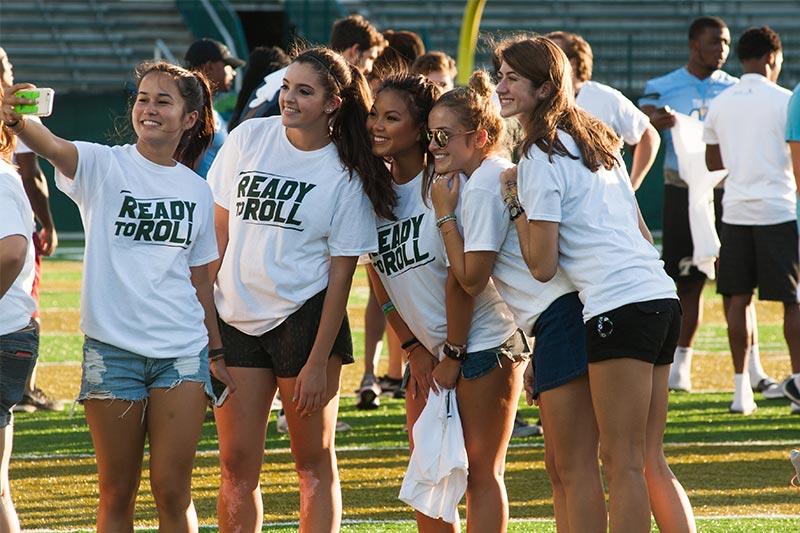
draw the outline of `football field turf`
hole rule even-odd
[[[720,299],[710,286],[706,293],[705,318],[696,347],[693,374],[697,394],[672,394],[666,440],[667,457],[694,505],[700,531],[800,531],[800,489],[788,485],[793,472],[788,459],[789,449],[800,446],[800,416],[789,414],[788,401],[756,399],[760,408],[749,417],[729,415],[732,379]],[[13,494],[24,529],[90,530],[94,523],[97,498],[95,462],[82,408],[70,404],[64,413],[18,414],[11,472]],[[410,509],[396,498],[407,461],[402,401],[384,398],[379,411],[356,411],[352,392],[357,385],[362,367],[360,359],[343,371],[340,417],[354,429],[336,436],[344,505],[345,532],[414,532]],[[78,390],[82,336],[78,333],[80,261],[48,261],[44,265],[40,386],[57,398],[74,398]],[[506,475],[512,518],[511,531],[554,531],[549,485],[544,468],[541,436],[512,440]],[[268,531],[295,531],[299,498],[287,436],[275,433],[274,416],[269,426],[262,478]],[[195,467],[193,495],[201,523],[213,532],[215,499],[219,473],[216,437],[213,422],[206,422]],[[772,377],[783,378],[789,371],[779,306],[759,304],[759,329],[763,364]],[[357,354],[363,353],[363,309],[367,296],[366,278],[359,268],[348,306]],[[145,470],[137,503],[137,526],[155,526],[155,510]],[[524,406],[521,414],[531,421],[537,417],[536,409]]]

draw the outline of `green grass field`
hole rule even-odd
[[[669,460],[692,500],[701,532],[800,531],[800,490],[788,485],[793,472],[788,460],[789,449],[800,446],[800,416],[791,415],[787,401],[769,401],[757,398],[759,411],[748,417],[730,415],[727,410],[731,398],[732,378],[720,301],[709,287],[706,294],[705,323],[700,332],[693,372],[697,394],[673,394],[666,438]],[[95,461],[82,407],[70,405],[64,413],[18,414],[11,472],[13,493],[24,529],[89,530],[93,527],[97,497]],[[341,418],[353,427],[352,431],[336,436],[344,502],[345,532],[414,532],[410,509],[396,498],[407,461],[402,402],[385,398],[381,410],[366,412],[355,410],[352,391],[357,385],[361,369],[360,363],[344,368]],[[40,386],[58,398],[75,398],[79,384],[82,335],[78,331],[81,262],[46,261],[42,295],[42,329]],[[506,477],[513,519],[510,532],[554,531],[549,485],[544,469],[541,436],[512,440]],[[269,427],[262,478],[268,531],[295,531],[299,501],[288,438],[275,432],[274,420]],[[219,476],[216,437],[212,421],[206,423],[200,445],[194,474],[194,497],[201,523],[213,532],[215,499]],[[772,376],[782,377],[790,371],[782,335],[781,312],[777,306],[759,304],[759,329],[763,363]],[[363,351],[363,309],[367,296],[365,273],[359,270],[348,305],[357,353]],[[154,504],[145,471],[137,504],[137,525],[144,528],[156,525]],[[536,410],[523,405],[522,414],[531,420],[537,416]]]

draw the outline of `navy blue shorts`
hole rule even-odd
[[[556,388],[588,372],[588,363],[585,327],[583,321],[583,306],[578,296],[578,292],[573,292],[557,298],[539,317],[534,324],[533,333],[535,339],[533,355],[534,375],[534,392],[536,397],[542,392]]]

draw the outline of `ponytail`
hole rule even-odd
[[[146,75],[155,72],[164,73],[168,75],[174,80],[183,99],[185,113],[197,112],[198,116],[194,126],[183,133],[173,155],[174,159],[187,166],[194,169],[199,159],[211,143],[214,135],[214,123],[212,103],[212,95],[208,79],[200,71],[190,71],[179,66],[161,61],[155,62],[145,61],[136,66],[135,75],[137,88]]]
[[[342,105],[332,114],[330,121],[331,139],[337,149],[340,160],[352,177],[354,172],[360,177],[365,193],[370,200],[377,215],[385,219],[394,220],[393,210],[397,202],[396,195],[392,186],[391,174],[382,159],[372,154],[372,145],[366,126],[366,121],[372,102],[369,87],[364,77],[358,69],[350,65],[337,53],[322,46],[303,51],[292,61],[311,65],[319,75],[323,85],[329,94],[340,96]]]

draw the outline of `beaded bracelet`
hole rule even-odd
[[[436,220],[436,227],[440,229],[443,224],[449,221],[456,221],[457,219],[456,215],[454,213],[450,213],[450,214],[444,216]]]
[[[395,306],[391,300],[388,301],[382,305],[382,310],[384,315],[387,316],[393,311],[396,310]]]

